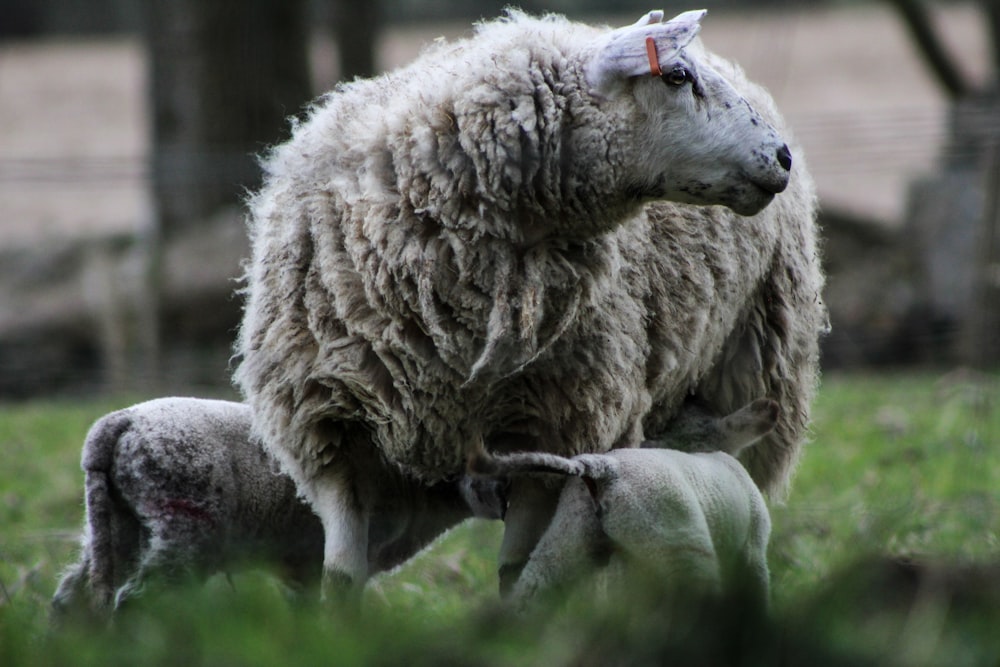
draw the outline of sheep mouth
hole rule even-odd
[[[773,195],[781,194],[787,187],[790,181],[786,178],[778,178],[773,180],[763,179],[750,179],[751,184],[758,189]]]
[[[733,197],[731,202],[726,203],[727,207],[739,215],[749,217],[755,215],[771,204],[777,193],[756,183],[750,182],[747,187]]]
[[[726,184],[720,187],[720,183],[708,181],[693,181],[673,192],[660,194],[667,199],[701,206],[710,205],[719,205],[728,208],[739,215],[749,217],[757,214],[771,203],[777,194],[786,189],[777,182],[770,183],[749,177],[744,173],[727,175]]]

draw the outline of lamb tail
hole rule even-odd
[[[583,466],[572,459],[542,452],[522,452],[500,455],[491,454],[482,448],[470,454],[467,467],[468,473],[473,475],[488,476],[534,473],[545,473],[578,476],[583,474]]]
[[[84,548],[89,555],[89,581],[95,607],[104,610],[109,609],[112,605],[114,595],[115,571],[114,519],[119,511],[114,502],[111,491],[110,473],[118,440],[131,425],[131,418],[125,411],[119,411],[108,415],[97,421],[88,432],[83,448],[81,465],[85,473],[86,531],[84,538]]]

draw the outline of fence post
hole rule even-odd
[[[977,236],[976,253],[974,257],[973,305],[968,318],[964,357],[967,363],[980,370],[994,369],[1000,366],[1000,138],[994,137],[986,150],[983,183],[984,191],[983,214]]]

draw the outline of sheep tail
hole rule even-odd
[[[543,452],[521,452],[499,455],[489,453],[481,445],[477,450],[472,452],[468,457],[467,470],[469,474],[480,476],[497,476],[514,474],[537,473],[545,473],[578,476],[584,473],[583,466],[575,460]]]
[[[596,487],[611,481],[619,477],[621,466],[619,460],[613,456],[605,454],[581,454],[574,457],[573,461],[580,466],[580,474],[584,479],[593,494]]]
[[[117,442],[131,425],[131,418],[126,411],[118,411],[105,416],[96,422],[87,434],[83,448],[81,467],[85,474],[86,532],[84,539],[84,548],[89,555],[89,581],[95,607],[107,610],[112,605],[115,581],[114,534],[114,517],[117,511],[112,495],[110,478]]]

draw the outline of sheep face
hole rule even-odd
[[[729,82],[723,72],[716,69],[698,41],[694,42],[704,11],[688,12],[661,24],[659,13],[651,12],[636,24],[612,32],[587,67],[587,76],[593,92],[611,104],[620,103],[626,110],[629,132],[622,132],[622,140],[635,148],[630,155],[623,149],[629,169],[623,174],[627,189],[641,196],[701,205],[723,204],[741,215],[755,215],[788,186],[792,154],[777,132]]]

